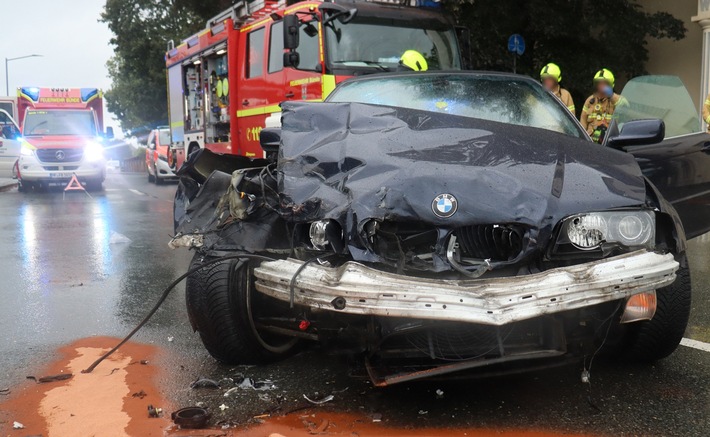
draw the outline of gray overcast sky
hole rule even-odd
[[[64,87],[97,87],[107,90],[112,82],[107,76],[106,63],[114,52],[109,44],[111,33],[106,25],[98,22],[105,0],[0,0],[2,15],[0,27],[3,35],[0,39],[0,62],[7,58],[12,58],[32,54],[42,54],[43,58],[31,58],[9,62],[9,78],[10,94],[15,95],[18,86]],[[0,74],[2,78],[0,94],[5,95],[5,73],[3,64],[0,68]],[[106,124],[114,126],[118,135],[117,123],[110,114],[106,119]]]

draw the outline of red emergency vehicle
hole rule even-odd
[[[256,0],[238,2],[235,6],[210,20],[204,30],[186,39],[178,46],[169,45],[166,57],[172,151],[169,161],[179,166],[186,155],[204,146],[215,152],[243,155],[249,157],[262,156],[258,133],[266,126],[268,118],[278,124],[279,103],[286,100],[323,100],[338,82],[352,76],[398,70],[401,55],[408,50],[416,50],[426,58],[429,69],[461,69],[461,57],[453,20],[439,9],[439,3],[430,0],[337,2],[314,1]]]
[[[112,127],[103,134],[103,112],[102,91],[96,88],[49,88],[23,87],[18,90],[18,113],[22,134],[22,146],[17,168],[19,187],[22,191],[41,184],[58,183],[65,184],[74,175],[90,189],[100,189],[105,178],[106,168],[102,144],[104,137],[113,137]]]

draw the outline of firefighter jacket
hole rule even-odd
[[[617,107],[622,101],[622,97],[615,93],[610,97],[604,97],[600,98],[596,95],[592,95],[585,101],[582,112],[580,117],[580,121],[582,125],[591,136],[594,137],[594,133],[600,129],[605,130],[609,127],[614,113]]]
[[[708,132],[710,132],[710,94],[709,94],[704,102],[703,106],[702,115],[703,119],[708,126]]]
[[[559,100],[574,114],[576,108],[572,97],[570,93],[565,89],[558,85],[556,91],[553,91],[553,94],[558,97]]]

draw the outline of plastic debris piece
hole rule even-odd
[[[310,403],[316,405],[321,405],[331,401],[335,399],[333,395],[329,395],[319,400],[313,400],[304,394],[303,393],[303,398],[309,402]]]
[[[372,415],[372,422],[374,423],[378,423],[382,421],[382,414],[378,413],[376,413]]]
[[[218,382],[215,381],[207,378],[203,378],[201,377],[191,383],[190,386],[191,389],[202,388],[221,388]]]
[[[162,414],[162,410],[161,408],[157,408],[150,404],[147,408],[148,412],[148,416],[151,418],[157,418],[161,416]]]
[[[224,397],[228,397],[233,393],[240,390],[240,387],[234,387],[229,389],[224,393]]]
[[[11,392],[12,391],[8,388],[4,388],[6,389],[0,389],[0,395],[9,395]]]
[[[171,418],[175,424],[179,425],[181,428],[192,429],[198,429],[205,428],[210,417],[212,415],[203,408],[199,407],[187,407],[176,411],[171,414]]]
[[[111,233],[109,239],[109,244],[128,244],[132,242],[129,238],[124,235],[114,231],[111,231]]]
[[[219,406],[219,409],[222,411],[224,411],[229,408],[227,405],[223,404]]]
[[[435,392],[437,398],[440,399],[444,397],[444,391],[440,389],[437,389]]]
[[[13,429],[24,429],[25,427],[22,423],[15,421],[13,423]]]
[[[270,380],[255,381],[250,378],[246,377],[236,386],[242,389],[252,389],[260,391],[272,390],[276,388],[274,382]]]
[[[140,360],[140,364],[143,365],[148,365],[149,363],[149,361],[147,360]]]
[[[424,415],[428,414],[428,411],[426,410],[419,410],[418,414],[420,415]]]
[[[174,338],[173,336],[169,336],[167,339],[168,342],[173,342]]]
[[[590,383],[590,373],[589,371],[585,369],[582,373],[581,376],[581,381],[586,384]]]

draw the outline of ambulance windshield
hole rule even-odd
[[[26,115],[23,128],[23,135],[28,136],[57,135],[97,136],[95,120],[93,112],[88,110],[29,110]]]
[[[351,22],[344,24],[334,20],[326,26],[326,42],[329,65],[334,70],[361,70],[392,71],[398,69],[400,57],[406,50],[416,50],[426,58],[429,70],[449,70],[461,68],[456,36],[453,27],[443,25],[440,21],[427,22],[422,20],[411,22],[373,17],[362,17],[358,15]]]

